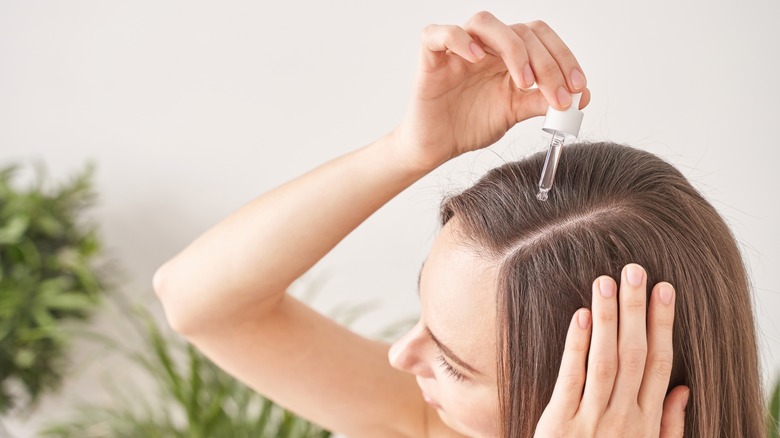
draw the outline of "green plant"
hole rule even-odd
[[[208,437],[255,438],[267,437],[282,438],[330,438],[331,433],[280,407],[224,372],[196,349],[179,337],[167,337],[143,307],[124,304],[123,308],[133,308],[130,320],[142,335],[144,341],[139,351],[125,352],[146,374],[154,378],[157,390],[152,402],[140,394],[123,394],[120,388],[112,387],[113,399],[118,401],[115,406],[80,405],[77,417],[69,422],[51,425],[41,431],[41,435],[50,438],[88,438],[173,437],[204,438]],[[335,319],[347,325],[368,311],[372,303],[361,303],[356,305],[339,307]],[[386,328],[377,336],[389,337],[409,326],[410,320],[402,320]],[[121,344],[109,341],[111,347],[120,350],[124,349]]]
[[[66,353],[72,335],[65,323],[89,319],[107,285],[106,276],[95,266],[101,245],[95,226],[82,220],[82,212],[94,203],[96,197],[92,189],[93,165],[87,165],[86,169],[59,186],[50,187],[39,165],[36,179],[29,187],[21,188],[15,178],[21,166],[11,165],[0,169],[0,415],[15,407],[33,410],[43,393],[59,388],[68,365]],[[28,397],[24,400],[10,389],[18,382]]]
[[[780,438],[780,377],[778,377],[775,382],[770,397],[768,404],[767,423],[767,434],[768,438]]]

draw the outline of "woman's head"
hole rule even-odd
[[[693,436],[759,436],[763,431],[757,353],[748,282],[738,248],[726,224],[712,207],[673,166],[647,152],[611,143],[566,145],[548,202],[536,200],[536,186],[544,155],[538,154],[491,170],[470,188],[441,202],[441,229],[421,274],[421,321],[390,350],[395,366],[415,373],[422,388],[442,406],[438,414],[449,426],[474,436],[531,436],[555,384],[567,328],[575,310],[590,306],[591,283],[604,273],[619,280],[622,267],[630,262],[641,264],[648,273],[648,289],[661,280],[675,285],[674,362],[670,386],[689,385],[691,393],[686,416],[686,434]],[[482,378],[455,380],[437,362],[439,353],[427,329],[464,360],[481,368]]]
[[[408,333],[394,344],[390,351],[390,361],[395,367],[416,375],[418,384],[426,397],[436,404],[441,419],[452,428],[472,436],[499,436],[499,412],[496,359],[496,337],[495,332],[497,263],[477,256],[470,247],[459,242],[453,232],[459,219],[454,218],[445,224],[437,236],[429,254],[420,271],[419,284],[421,311],[420,320]]]

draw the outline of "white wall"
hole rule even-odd
[[[608,140],[636,145],[669,159],[710,199],[728,221],[740,242],[752,275],[765,376],[780,371],[780,289],[774,281],[780,267],[778,144],[774,133],[780,117],[778,1],[727,1],[511,1],[273,2],[133,1],[4,1],[0,2],[0,163],[37,158],[46,161],[55,179],[70,175],[91,158],[98,163],[97,185],[102,203],[94,212],[113,255],[120,259],[129,276],[125,292],[144,301],[160,315],[150,284],[154,269],[210,226],[247,201],[329,159],[365,145],[396,126],[405,110],[417,61],[420,30],[428,23],[462,24],[478,10],[488,10],[507,23],[546,20],[572,49],[584,69],[592,95],[581,132],[582,140]],[[437,204],[442,193],[468,185],[489,168],[547,147],[541,116],[516,125],[498,144],[447,163],[387,204],[323,259],[312,271],[331,275],[314,306],[325,312],[339,302],[379,299],[384,309],[359,322],[355,329],[367,333],[418,310],[414,289],[417,271],[435,234]],[[98,391],[99,364],[67,385],[64,397],[51,399],[34,418],[9,422],[19,437],[29,433],[35,423],[66,408],[66,394]],[[97,321],[111,332],[112,318]]]

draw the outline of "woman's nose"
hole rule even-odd
[[[423,377],[433,377],[432,371],[422,358],[424,350],[424,340],[420,322],[419,322],[403,336],[394,343],[392,345],[388,353],[388,358],[390,363],[394,368]]]

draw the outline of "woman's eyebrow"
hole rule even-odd
[[[448,347],[439,341],[431,331],[429,327],[425,326],[425,331],[441,350],[445,354],[455,362],[468,371],[474,375],[481,376],[482,374],[474,368],[469,365],[452,352]]]

